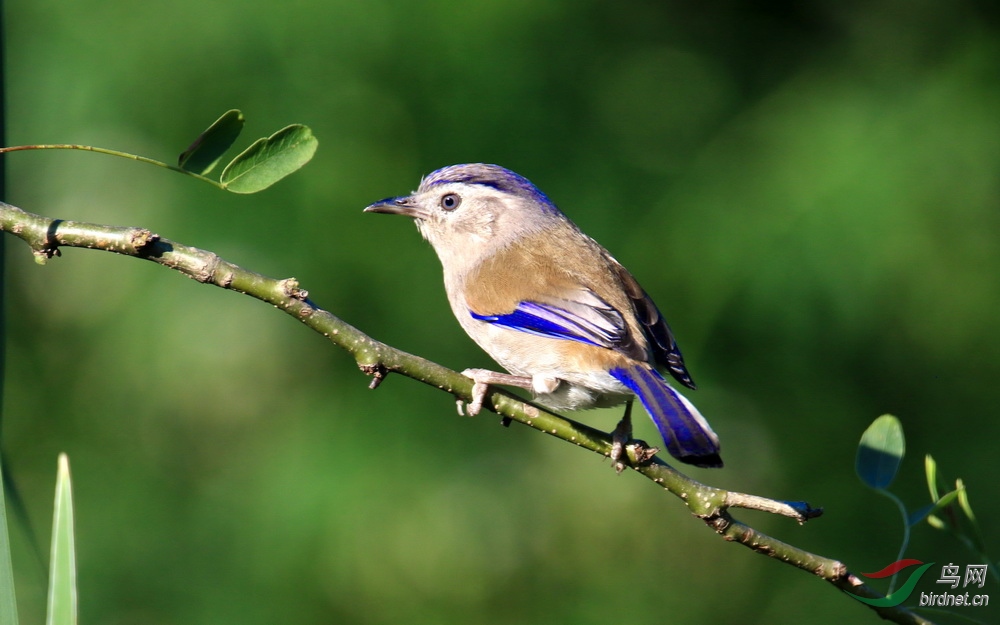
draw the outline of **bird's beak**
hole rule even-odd
[[[428,213],[422,208],[421,208],[413,197],[408,196],[404,197],[388,198],[374,203],[365,208],[364,212],[395,214],[407,216],[417,219],[425,219],[429,217]]]

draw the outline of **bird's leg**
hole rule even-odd
[[[465,370],[461,373],[475,382],[472,391],[473,399],[467,406],[467,412],[469,416],[475,416],[480,412],[490,384],[512,386],[532,390],[532,377],[500,373],[484,369],[471,368]],[[462,399],[457,402],[459,414],[463,414]]]
[[[625,414],[612,432],[612,446],[610,457],[616,472],[620,473],[626,468],[622,458],[627,456],[626,448],[630,442],[634,442],[636,462],[641,464],[654,456],[660,449],[653,447],[648,447],[643,441],[633,441],[631,415],[633,400],[629,400],[626,404]]]
[[[624,470],[625,466],[621,459],[625,452],[625,448],[632,437],[632,428],[631,415],[633,400],[627,400],[626,405],[625,412],[622,418],[612,432],[612,447],[610,455],[614,468],[619,474]]]

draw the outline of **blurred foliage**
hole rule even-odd
[[[240,198],[140,164],[79,153],[8,155],[12,204],[54,217],[141,226],[275,277],[297,277],[315,301],[383,341],[458,369],[492,364],[461,332],[446,306],[437,259],[408,223],[361,214],[368,202],[414,189],[422,175],[443,164],[497,161],[530,178],[637,276],[669,318],[701,389],[691,397],[721,436],[727,469],[694,475],[720,487],[823,504],[828,514],[806,525],[746,514],[751,525],[862,570],[877,570],[895,558],[900,536],[898,513],[853,477],[855,443],[869,422],[884,411],[901,416],[913,458],[929,453],[966,481],[987,542],[996,541],[1000,350],[1000,13],[993,3],[912,1],[790,3],[482,0],[228,2],[179,0],[169,3],[12,0],[7,7],[10,144],[70,142],[104,146],[170,161],[221,111],[239,106],[255,129],[307,123],[323,144],[310,166],[262,194]],[[644,480],[525,428],[501,429],[492,417],[458,418],[450,398],[406,379],[392,377],[374,394],[348,357],[273,309],[135,260],[76,249],[40,268],[17,241],[9,249],[9,345],[4,448],[40,536],[49,536],[52,462],[62,450],[73,458],[81,623],[429,623],[784,622],[837,623],[878,617],[816,579],[721,541]],[[15,564],[23,623],[44,619],[44,566],[15,526]],[[949,536],[917,527],[907,554],[925,561],[962,562],[967,554]],[[927,502],[920,465],[904,463],[893,491],[913,509]],[[618,412],[579,414],[587,422],[610,430]],[[641,423],[636,435],[653,440],[652,424]]]

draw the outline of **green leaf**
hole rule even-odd
[[[12,567],[9,535],[7,525],[2,473],[0,473],[0,625],[17,625],[17,609]]]
[[[75,549],[72,495],[68,458],[64,453],[59,455],[52,535],[47,618],[46,625],[77,625],[77,599]]]
[[[960,508],[966,516],[972,526],[973,532],[972,539],[976,549],[981,553],[985,552],[985,544],[982,533],[970,504],[967,491],[962,480],[957,478],[956,483],[956,488],[958,495],[958,503]]]
[[[939,501],[937,471],[937,467],[936,462],[930,454],[925,455],[925,471],[928,488],[932,502],[936,502]]]
[[[272,185],[302,167],[311,159],[317,148],[318,142],[308,127],[296,124],[280,130],[267,138],[259,139],[227,165],[221,176],[220,182],[225,189],[237,193],[255,193]]]
[[[862,436],[858,447],[856,459],[856,471],[860,479],[869,487],[880,490],[888,487],[895,477],[905,452],[905,443],[901,423],[895,416],[886,414],[879,417],[866,429]]]
[[[212,171],[222,156],[232,145],[243,129],[245,120],[243,115],[239,110],[233,109],[225,113],[195,139],[193,143],[179,156],[178,164],[183,169],[201,175],[206,175]]]

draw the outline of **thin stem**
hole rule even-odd
[[[204,176],[167,163],[146,157],[110,149],[78,144],[38,144],[20,146],[0,147],[0,154],[19,151],[56,149],[71,150],[81,150],[114,156],[154,165],[187,175],[222,189],[226,188],[220,182]]]
[[[908,514],[905,505],[899,498],[889,491],[882,489],[877,489],[877,491],[893,501],[897,506],[903,518],[903,540],[898,554],[896,560],[902,560],[909,544],[910,536],[910,527]],[[897,571],[890,579],[887,594],[891,594],[894,590],[899,571]]]

